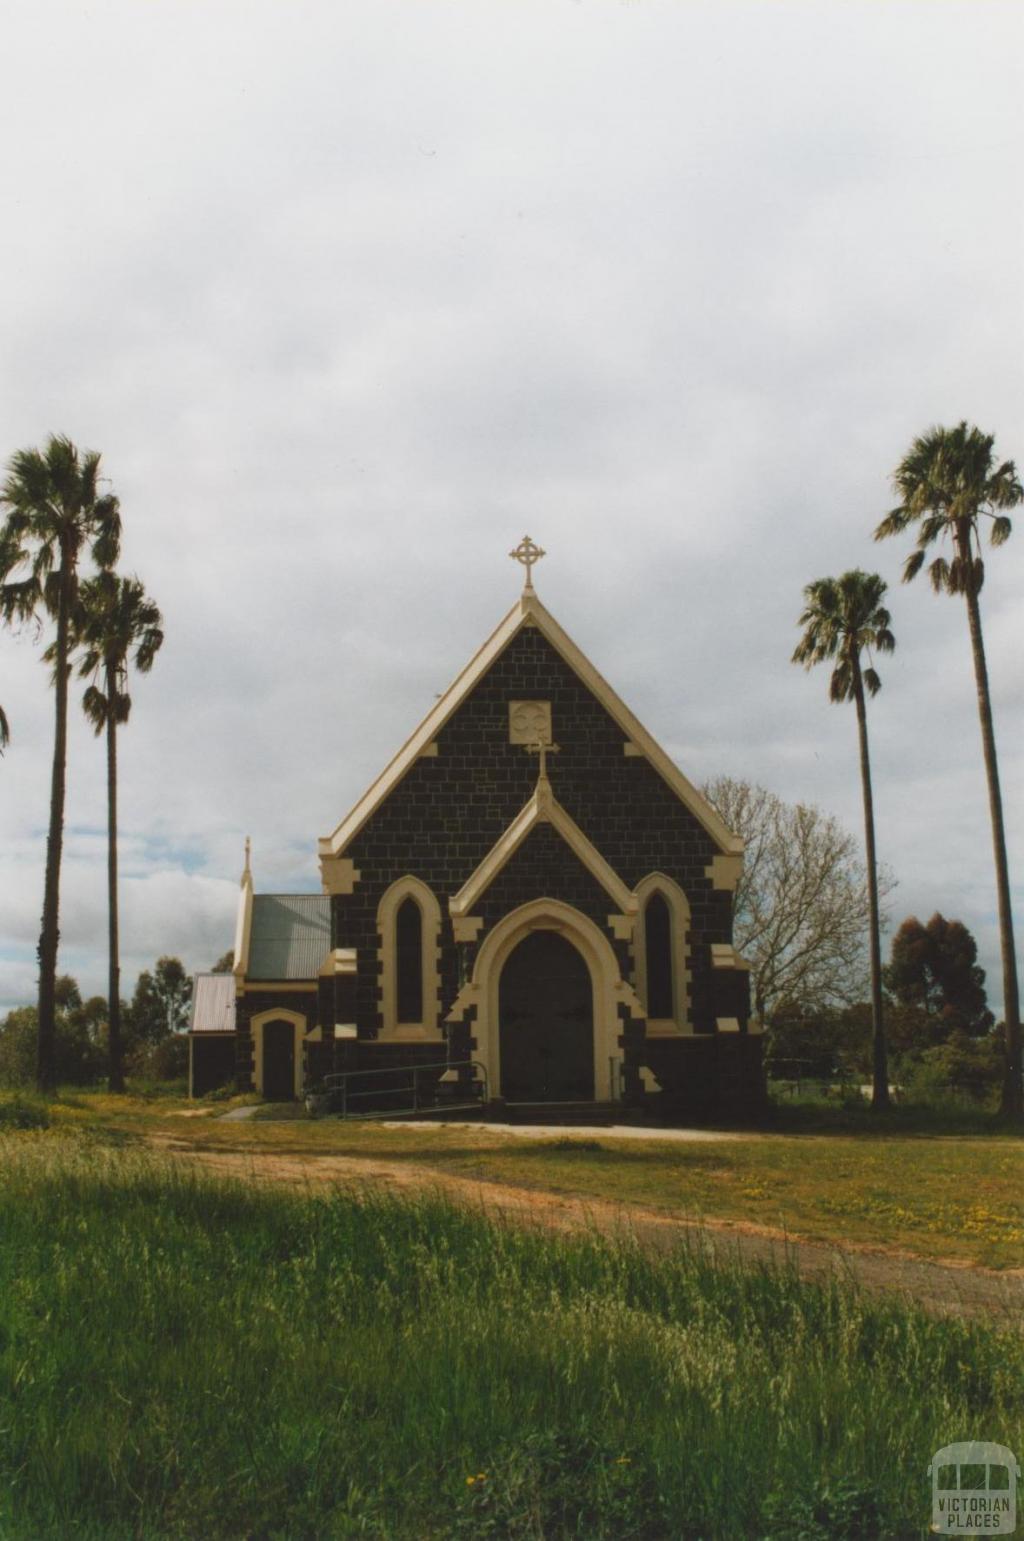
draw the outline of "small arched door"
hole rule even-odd
[[[594,1100],[593,994],[589,968],[579,951],[559,933],[541,928],[528,934],[512,951],[502,970],[499,986],[500,1095],[512,1102],[565,1102]]]
[[[295,1094],[295,1027],[289,1020],[275,1019],[264,1023],[262,1030],[262,1085],[264,1098],[273,1101],[291,1100]]]

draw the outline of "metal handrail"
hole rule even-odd
[[[420,1073],[466,1069],[471,1069],[474,1088],[479,1094],[474,1096],[474,1102],[487,1102],[487,1070],[481,1062],[470,1060],[452,1062],[447,1060],[434,1062],[397,1066],[380,1066],[365,1070],[334,1072],[324,1077],[317,1088],[311,1088],[307,1095],[316,1095],[318,1091],[325,1095],[340,1094],[342,1100],[341,1117],[349,1116],[349,1103],[360,1099],[404,1091],[404,1086],[371,1087],[365,1090],[349,1091],[349,1081],[375,1077],[411,1076],[412,1108],[407,1110],[387,1110],[417,1112],[421,1108],[419,1081]],[[436,1099],[429,1106],[438,1106]]]

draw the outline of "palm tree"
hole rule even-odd
[[[891,653],[896,645],[890,627],[890,613],[881,605],[887,586],[879,575],[853,570],[836,579],[826,578],[807,585],[804,591],[805,607],[798,624],[806,628],[791,660],[810,668],[819,661],[836,660],[828,688],[832,702],[856,702],[864,815],[869,907],[869,944],[873,1038],[872,1108],[879,1110],[889,1106],[888,1068],[882,1001],[879,906],[872,791],[866,717],[865,690],[874,697],[882,686],[874,666],[862,667],[861,655],[864,650]]]
[[[107,754],[108,836],[109,1011],[108,1085],[112,1093],[124,1090],[120,1010],[117,842],[117,726],[128,721],[132,703],[127,688],[129,661],[141,672],[148,672],[163,641],[162,616],[139,580],[104,572],[82,584],[76,638],[83,651],[79,666],[79,676],[93,678],[83,697],[83,707],[98,736],[105,729]]]
[[[1002,511],[1022,503],[1024,491],[1013,461],[995,464],[993,437],[962,421],[955,429],[933,428],[916,439],[894,473],[893,484],[902,501],[877,526],[875,540],[898,534],[917,522],[917,547],[906,560],[902,580],[911,581],[923,567],[929,546],[949,536],[952,559],[937,555],[928,568],[934,591],[964,595],[972,650],[993,838],[1003,975],[1006,1058],[1002,1108],[1005,1115],[1019,1119],[1024,1115],[1020,1010],[1003,813],[979,597],[984,579],[980,518],[991,519],[990,544],[1001,546],[1011,535],[1011,521]]]
[[[8,624],[47,617],[57,622],[53,653],[56,714],[42,923],[38,949],[39,967],[37,1086],[46,1094],[56,1087],[55,1032],[55,996],[59,927],[59,892],[65,800],[67,732],[67,699],[72,620],[77,600],[79,560],[87,549],[101,569],[111,566],[117,559],[120,535],[119,504],[114,494],[99,494],[99,453],[80,453],[67,437],[53,435],[42,450],[21,450],[12,457],[0,499],[8,514],[0,533],[0,618]]]
[[[0,584],[9,563],[20,548],[19,544],[14,542],[4,527],[0,532]],[[10,743],[10,726],[4,710],[0,706],[0,753]],[[12,622],[16,619],[14,612],[8,617],[4,605],[2,594],[0,594],[0,620]]]

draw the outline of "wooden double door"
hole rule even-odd
[[[529,933],[515,948],[503,966],[499,984],[499,1038],[501,1095],[509,1102],[573,1102],[594,1100],[595,1090],[593,993],[590,972],[583,957],[574,945],[556,931],[541,929]]]

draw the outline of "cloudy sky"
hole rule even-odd
[[[887,577],[898,646],[871,714],[880,851],[898,878],[893,917],[942,909],[976,929],[999,1006],[991,848],[969,648],[962,606],[897,581],[906,541],[872,545],[870,531],[892,503],[889,474],[917,432],[965,418],[996,434],[998,451],[1024,462],[1024,9],[1019,4],[509,0],[8,1],[3,18],[0,455],[59,431],[98,450],[124,509],[124,558],[163,608],[167,640],[121,740],[124,986],[164,951],[203,968],[230,945],[244,836],[251,832],[258,889],[316,888],[315,839],[331,830],[514,600],[521,578],[505,553],[526,530],[549,551],[536,579],[542,599],[694,781],[723,772],[821,806],[860,830],[854,712],[828,705],[826,680],[789,665],[804,583],[860,565]],[[14,738],[0,766],[0,1008],[34,997],[53,707],[34,637],[0,635],[0,694]],[[105,981],[104,753],[74,713],[60,964],[98,992]],[[990,563],[984,605],[1019,926],[1024,919],[1023,525]]]

